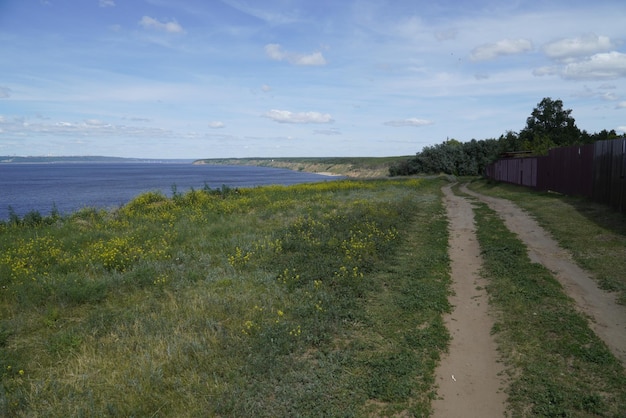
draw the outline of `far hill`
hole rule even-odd
[[[241,158],[219,159],[204,159],[195,161],[194,164],[237,165],[248,165],[291,169],[291,170],[315,173],[322,173],[347,176],[350,177],[383,177],[388,176],[390,166],[399,161],[403,161],[411,157],[403,156],[397,156],[395,157],[297,157],[291,158],[287,157],[283,158]]]

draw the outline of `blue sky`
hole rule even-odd
[[[545,97],[563,100],[580,128],[592,133],[605,129],[626,132],[626,8],[624,0],[606,1],[559,0],[542,1],[459,0],[455,1],[361,0],[0,0],[0,155],[97,155],[156,158],[183,158],[413,155],[424,147],[452,138],[462,141],[491,138],[522,129],[533,108]]]

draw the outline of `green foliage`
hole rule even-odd
[[[42,216],[40,212],[35,210],[27,212],[21,219],[12,206],[8,206],[8,213],[9,217],[8,221],[0,221],[0,227],[4,225],[13,226],[32,226],[49,225],[60,219],[60,215],[55,205],[54,204],[49,216]]]
[[[498,139],[499,149],[499,154],[510,152],[514,152],[518,151],[523,150],[523,141],[516,132],[508,131],[505,135],[501,135]]]
[[[608,131],[604,130],[595,134],[590,134],[577,128],[574,119],[571,115],[572,109],[564,110],[562,100],[553,100],[549,97],[543,99],[533,110],[531,115],[527,120],[526,126],[519,134],[510,131],[496,139],[473,140],[464,143],[451,139],[439,144],[425,147],[412,158],[395,161],[389,168],[389,176],[404,176],[418,174],[437,174],[442,173],[460,176],[476,176],[483,175],[485,167],[499,158],[500,154],[521,151],[530,151],[536,155],[547,155],[550,148],[587,143],[592,143],[599,140],[612,139],[619,137],[614,130]]]
[[[522,146],[525,151],[531,151],[533,155],[548,155],[549,150],[557,147],[551,137],[545,134],[536,134],[532,136],[522,135],[522,138],[526,138],[524,141]]]
[[[520,136],[523,141],[525,149],[532,151],[537,154],[547,154],[548,147],[558,147],[579,144],[581,143],[581,133],[575,123],[575,119],[571,115],[572,109],[563,109],[563,103],[561,99],[553,100],[547,96],[535,107],[526,122],[526,127],[520,132]]]
[[[389,174],[393,176],[419,174],[436,174],[443,173],[461,176],[476,176],[482,174],[486,166],[497,158],[500,148],[498,141],[494,140],[486,140],[478,141],[474,139],[466,143],[462,143],[455,140],[448,140],[441,144],[426,147],[413,158],[390,166]]]

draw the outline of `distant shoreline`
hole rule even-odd
[[[330,172],[317,172],[313,173],[315,174],[332,177],[340,177],[343,175]]]
[[[389,168],[397,162],[407,160],[409,156],[385,157],[299,157],[289,158],[285,157],[275,158],[227,158],[191,159],[165,159],[133,158],[98,156],[0,156],[0,165],[17,164],[44,164],[67,163],[87,163],[91,164],[106,163],[185,164],[202,165],[206,164],[215,165],[250,166],[280,168],[332,177],[367,178],[380,178],[389,176]]]
[[[395,163],[399,161],[404,161],[411,157],[405,156],[400,156],[396,157],[312,157],[290,158],[242,158],[220,159],[203,159],[194,161],[194,164],[237,165],[259,166],[263,167],[284,168],[292,170],[330,176],[343,176],[351,178],[383,178],[389,176],[389,168]]]

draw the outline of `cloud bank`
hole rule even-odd
[[[482,61],[491,60],[504,55],[512,55],[527,52],[532,50],[532,44],[530,40],[524,39],[510,40],[512,39],[504,39],[495,43],[487,44],[478,47],[473,50],[470,55],[470,59],[473,61]]]
[[[208,124],[209,128],[214,129],[220,129],[225,127],[225,125],[223,122],[219,121],[213,121]]]
[[[325,114],[317,112],[306,112],[294,113],[289,111],[273,109],[262,116],[264,116],[276,122],[281,123],[304,124],[321,124],[332,123],[335,121],[330,114]]]
[[[139,25],[146,29],[161,31],[174,34],[179,34],[184,33],[184,30],[180,24],[175,20],[167,22],[161,22],[158,20],[148,16],[143,16],[141,20],[139,21]]]
[[[609,51],[616,47],[616,43],[606,36],[599,36],[595,34],[590,34],[579,37],[562,39],[544,45],[542,49],[546,56],[552,59],[568,61],[583,56],[588,56],[596,53]]]
[[[602,53],[596,54],[584,60],[568,64],[563,71],[563,77],[569,79],[614,79],[622,77],[626,77],[626,54],[614,51],[607,53]]]
[[[327,64],[327,62],[321,52],[316,52],[306,55],[288,52],[284,50],[280,44],[267,44],[265,47],[265,51],[268,57],[277,61],[286,61],[294,65],[303,66],[323,66]]]
[[[419,127],[431,125],[435,122],[429,120],[416,118],[407,118],[409,119],[394,120],[383,123],[388,126],[397,127]]]

